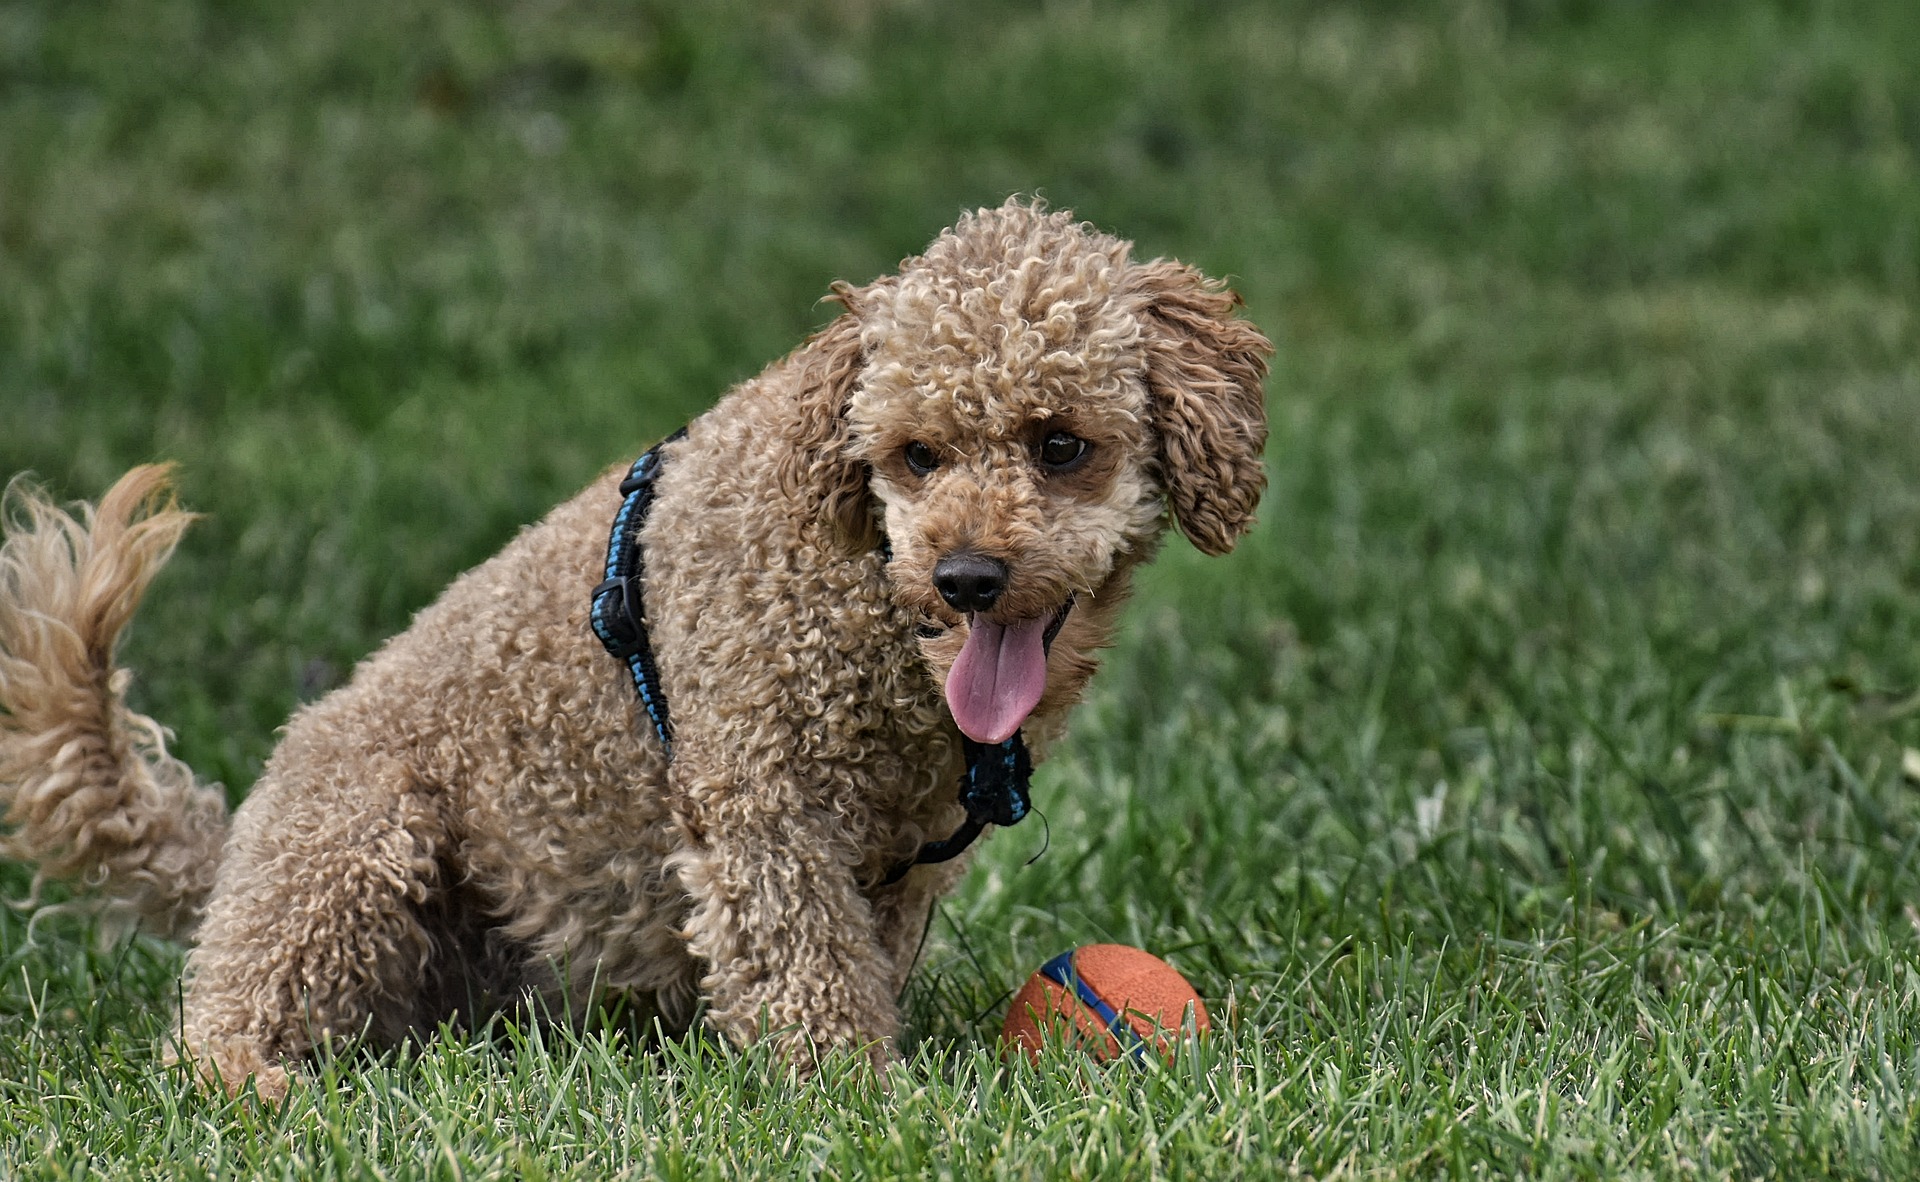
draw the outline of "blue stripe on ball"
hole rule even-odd
[[[1079,976],[1074,965],[1076,949],[1061,954],[1045,963],[1038,971],[1042,976],[1072,993],[1101,1020],[1118,1043],[1136,1062],[1145,1063],[1148,1045],[1131,1025]]]

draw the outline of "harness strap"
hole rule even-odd
[[[981,744],[966,736],[961,736],[967,765],[960,782],[960,801],[968,816],[961,826],[947,839],[925,843],[914,857],[897,864],[881,881],[882,887],[899,881],[916,865],[941,863],[957,857],[973,843],[988,824],[1007,826],[1020,822],[1030,811],[1029,791],[1032,768],[1030,756],[1021,734],[1017,733],[998,745]]]
[[[591,592],[590,624],[607,651],[626,666],[664,752],[671,758],[673,733],[670,714],[646,629],[644,609],[644,552],[639,539],[654,497],[654,483],[662,465],[662,448],[686,436],[684,426],[638,458],[618,488],[624,499],[612,525],[603,581]]]
[[[589,619],[594,632],[608,652],[627,667],[640,700],[667,757],[672,758],[673,727],[647,630],[644,603],[645,552],[639,539],[654,498],[654,484],[664,463],[662,448],[687,436],[683,427],[638,458],[619,487],[623,500],[611,527],[604,578],[592,591]],[[1006,826],[1018,823],[1030,812],[1031,757],[1019,732],[998,745],[982,744],[962,735],[966,766],[959,783],[959,797],[967,818],[947,839],[925,843],[914,857],[895,866],[879,885],[890,885],[902,879],[915,865],[944,863],[966,850],[989,824]],[[881,553],[890,561],[892,549],[883,536]],[[1047,638],[1060,627],[1057,620]]]

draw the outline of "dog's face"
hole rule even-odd
[[[1117,296],[1127,270],[1123,246],[1078,235],[1065,241],[1080,251],[1021,262],[1029,243],[1003,244],[986,235],[948,236],[879,293],[861,315],[867,362],[847,409],[852,452],[868,466],[892,553],[896,598],[922,614],[922,646],[961,729],[980,742],[999,742],[1016,731],[1050,688],[1055,698],[1076,698],[1092,662],[1075,660],[1091,619],[1135,556],[1149,552],[1164,526],[1165,501],[1150,422],[1140,315]],[[1075,609],[1084,617],[1070,633],[1064,628]],[[1047,659],[1058,642],[1062,659]]]
[[[866,483],[855,512],[879,511],[896,599],[919,613],[921,647],[961,730],[980,742],[1000,742],[1038,708],[1048,713],[1077,701],[1136,564],[1152,554],[1172,506],[1183,530],[1208,552],[1224,552],[1247,526],[1263,480],[1264,407],[1259,384],[1270,345],[1249,323],[1232,318],[1233,297],[1179,263],[1132,263],[1129,244],[1024,203],[969,215],[894,276],[840,295],[857,329],[857,359],[836,409],[841,424],[833,444]]]

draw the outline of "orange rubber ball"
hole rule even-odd
[[[1047,1042],[1073,1044],[1102,1061],[1125,1055],[1143,1058],[1149,1047],[1168,1057],[1179,1038],[1211,1029],[1206,1007],[1189,982],[1172,966],[1139,948],[1096,943],[1056,956],[1030,977],[1011,1003],[1001,1035],[1003,1058],[1020,1052],[1036,1060]]]

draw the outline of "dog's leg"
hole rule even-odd
[[[873,909],[856,885],[856,855],[848,838],[846,821],[793,783],[770,784],[765,770],[757,781],[746,781],[744,769],[701,758],[696,745],[681,742],[673,774],[686,846],[673,860],[693,904],[686,927],[689,949],[708,967],[701,986],[709,1002],[707,1021],[737,1045],[771,1037],[787,1061],[803,1072],[812,1071],[821,1055],[834,1048],[863,1051],[876,1065],[891,1059],[898,1027],[894,960],[878,940]]]
[[[288,1087],[287,1064],[330,1042],[366,1034],[383,1043],[398,1038],[425,1016],[416,1013],[434,943],[420,921],[419,909],[435,889],[443,832],[428,795],[407,790],[406,776],[389,761],[363,761],[350,782],[343,768],[319,764],[320,774],[265,776],[240,812],[197,947],[189,957],[181,1042],[202,1073],[237,1093],[251,1077],[261,1096],[278,1099]]]
[[[898,883],[881,889],[873,898],[878,938],[889,957],[891,969],[889,984],[893,996],[900,996],[928,938],[938,900],[951,891],[971,860],[970,855],[944,863],[917,867]]]

